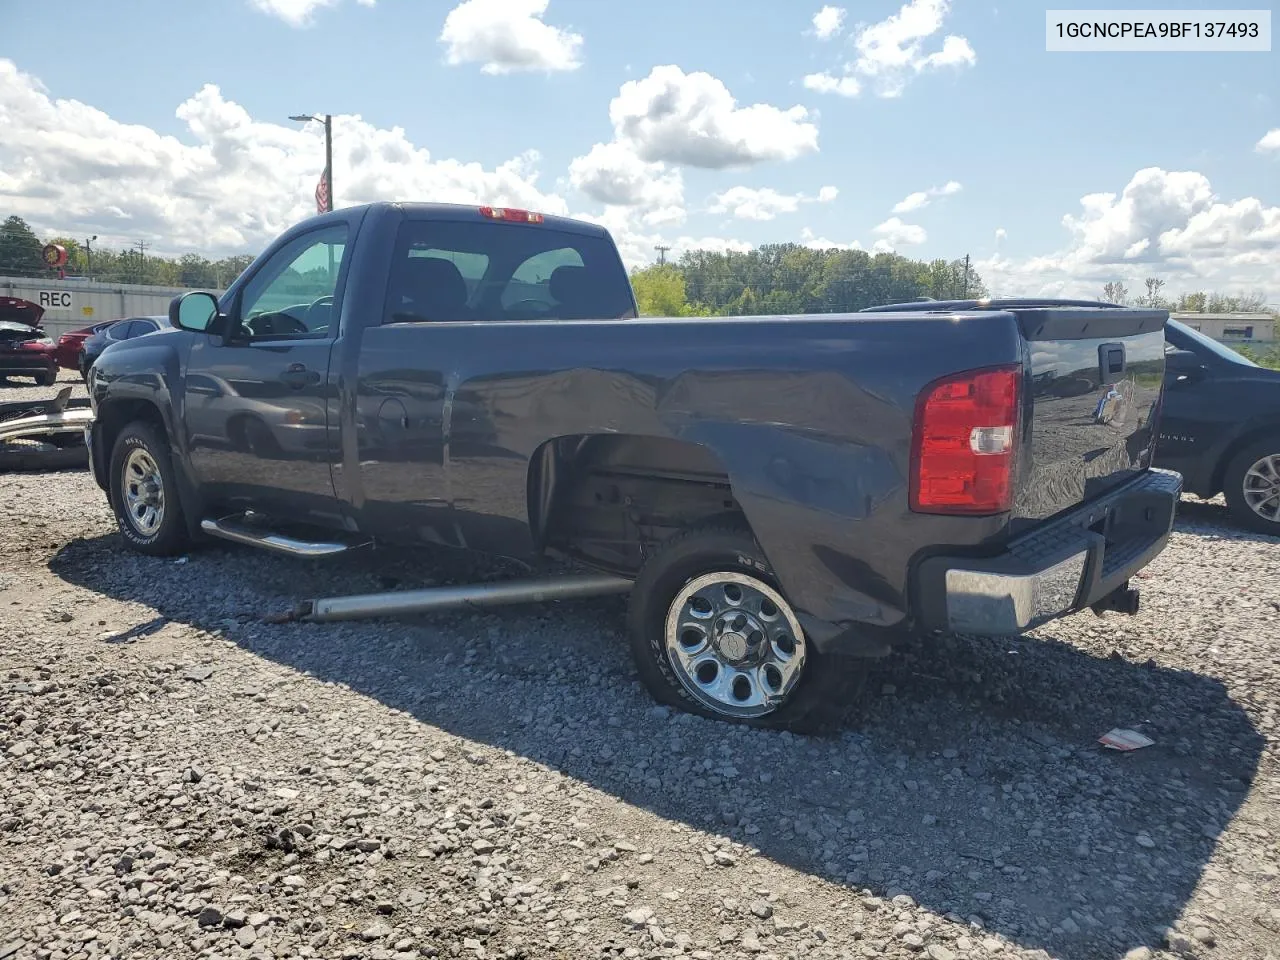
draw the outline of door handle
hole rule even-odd
[[[321,380],[318,372],[308,370],[304,364],[294,363],[289,365],[285,371],[281,373],[279,379],[287,385],[294,389],[300,389],[306,386],[318,384]]]

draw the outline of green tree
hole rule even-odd
[[[1120,305],[1127,305],[1129,301],[1129,292],[1125,285],[1120,281],[1111,281],[1104,285],[1102,293],[1102,300],[1108,303]]]
[[[20,276],[39,276],[48,270],[41,256],[43,244],[23,219],[16,215],[10,215],[0,226],[0,272]]]
[[[1208,297],[1204,291],[1190,293],[1185,293],[1180,296],[1175,306],[1177,312],[1194,313],[1201,313],[1206,312]]]
[[[692,304],[687,301],[684,278],[679,268],[674,264],[659,264],[633,271],[631,275],[632,286],[641,316],[662,316],[666,317],[704,315],[710,311]]]

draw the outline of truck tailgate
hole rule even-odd
[[[1150,465],[1153,431],[1163,380],[1165,311],[1075,306],[1013,309],[1029,352],[1030,378],[1023,414],[1030,417],[1014,508],[1014,522],[1051,517],[1130,479]]]

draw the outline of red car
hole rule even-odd
[[[56,381],[58,372],[55,357],[55,345],[38,327],[15,321],[0,320],[0,379],[11,376],[32,377],[39,386],[52,386]]]
[[[55,351],[57,365],[65,369],[78,370],[80,353],[84,343],[88,338],[106,329],[119,321],[114,319],[100,322],[90,326],[63,334],[59,337]]]

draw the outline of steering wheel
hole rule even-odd
[[[518,301],[506,308],[505,313],[519,313],[528,312],[537,317],[545,317],[550,315],[552,311],[552,305],[541,300],[531,298]]]
[[[327,295],[316,299],[309,305],[306,315],[305,332],[320,332],[328,327],[332,315],[333,295]],[[317,312],[318,308],[328,306],[329,312],[324,324],[313,323],[313,314]]]

